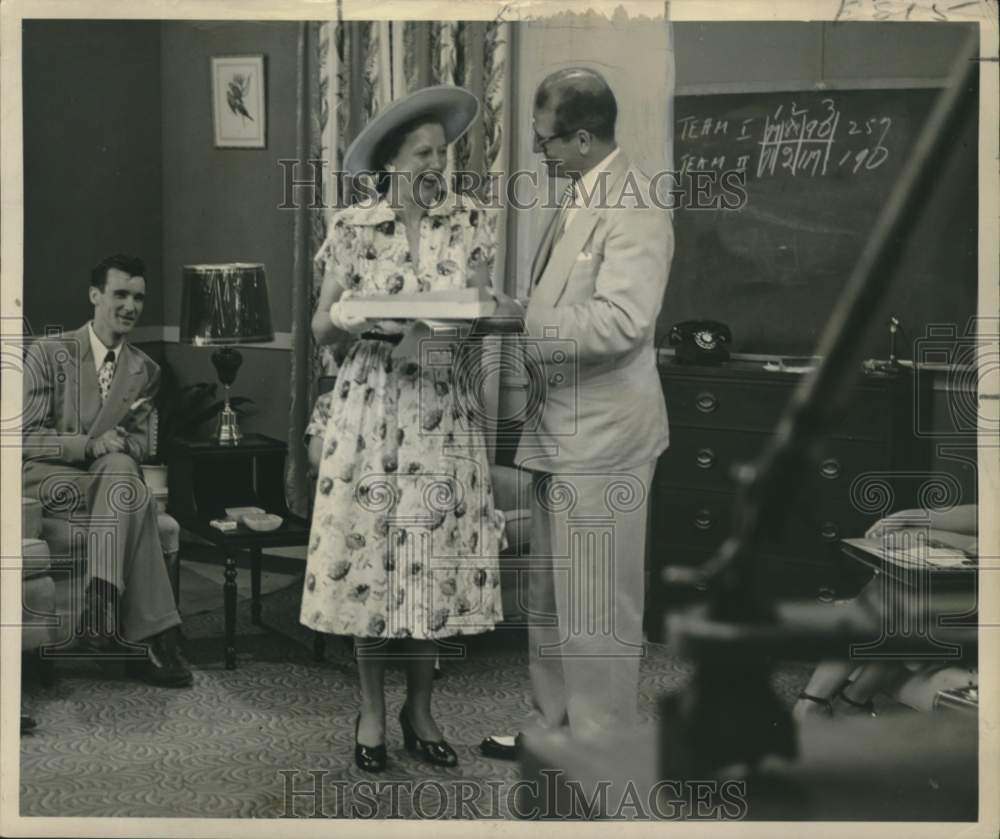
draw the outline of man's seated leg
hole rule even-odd
[[[85,641],[100,652],[126,654],[133,648],[145,649],[145,656],[128,663],[128,673],[150,683],[165,686],[187,686],[192,680],[190,669],[180,654],[179,618],[159,538],[155,505],[143,481],[138,464],[127,454],[113,453],[97,457],[77,480],[82,492],[83,504],[88,520],[90,582],[86,590],[81,628]]]
[[[145,641],[149,648],[145,659],[127,664],[130,675],[156,685],[185,686],[192,683],[191,671],[180,652],[180,617],[177,611],[170,579],[160,542],[155,504],[143,481],[138,464],[126,454],[109,454],[95,460],[88,471],[94,476],[88,501],[93,520],[114,520],[116,524],[114,568],[105,567],[101,575],[106,579],[114,575],[116,588],[120,593],[120,635],[130,643]]]

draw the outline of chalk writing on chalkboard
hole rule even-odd
[[[673,214],[675,251],[657,330],[662,337],[677,320],[712,319],[729,325],[735,338],[730,351],[805,356],[816,351],[817,342],[924,125],[940,90],[931,88],[818,91],[809,90],[678,96],[675,101],[675,169],[691,172],[682,179],[697,182],[699,168],[722,180],[730,171],[744,176],[746,201],[739,206],[712,209],[686,205]],[[904,260],[895,272],[883,312],[871,322],[884,322],[891,313],[915,336],[929,323],[965,323],[975,311],[978,244],[977,155],[978,122],[970,117],[940,162],[941,175],[905,245]],[[884,353],[884,330],[874,330],[867,354]]]
[[[807,177],[823,177],[841,169],[856,174],[877,169],[890,157],[891,116],[876,113],[856,118],[845,118],[834,97],[827,97],[814,104],[802,105],[793,99],[780,104],[762,117],[753,117],[736,120],[698,116],[680,116],[677,121],[679,142],[700,141],[701,151],[682,153],[679,157],[679,171],[683,175],[692,170],[738,170],[760,179],[782,174]],[[704,153],[711,142],[727,139],[736,143],[737,153]]]

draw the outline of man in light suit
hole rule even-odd
[[[642,616],[647,503],[655,461],[669,443],[666,408],[656,364],[654,330],[666,286],[673,249],[672,230],[666,213],[651,202],[649,182],[633,168],[615,140],[616,99],[603,77],[587,68],[570,68],[553,73],[540,84],[534,102],[534,149],[543,155],[549,177],[567,178],[572,186],[544,234],[534,261],[528,307],[500,294],[498,315],[524,318],[527,354],[540,359],[547,385],[539,416],[523,431],[516,455],[517,465],[533,472],[531,551],[533,569],[528,574],[530,671],[536,723],[549,729],[567,726],[572,736],[584,739],[637,724],[638,668],[643,651]],[[482,742],[483,753],[498,758],[516,758],[520,741],[495,735]]]
[[[94,308],[93,320],[77,330],[33,342],[25,355],[22,439],[24,496],[40,499],[49,515],[63,515],[87,523],[90,580],[84,598],[80,635],[85,650],[128,658],[127,669],[132,676],[159,686],[182,687],[192,684],[191,671],[179,652],[180,622],[160,541],[155,503],[144,484],[139,464],[147,454],[150,416],[161,373],[153,360],[125,340],[142,314],[145,297],[144,265],[138,258],[120,255],[104,259],[91,273],[89,298]]]

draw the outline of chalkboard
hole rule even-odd
[[[658,329],[660,336],[676,321],[707,317],[732,326],[735,352],[806,355],[812,352],[872,226],[894,185],[939,91],[930,88],[784,93],[681,96],[675,100],[675,168],[689,184],[694,170],[745,172],[745,201],[738,209],[679,207],[674,213],[676,249]],[[941,174],[920,221],[905,244],[904,259],[876,322],[892,314],[901,320],[907,335],[918,339],[928,324],[955,324],[961,333],[975,312],[977,267],[977,128],[974,117],[959,129],[953,154],[940,162]],[[888,344],[882,325],[865,333],[872,356],[885,357]]]

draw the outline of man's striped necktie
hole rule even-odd
[[[569,208],[574,204],[575,194],[575,180],[571,180],[562,193],[560,200],[559,218],[553,244],[564,234],[566,228]]]

